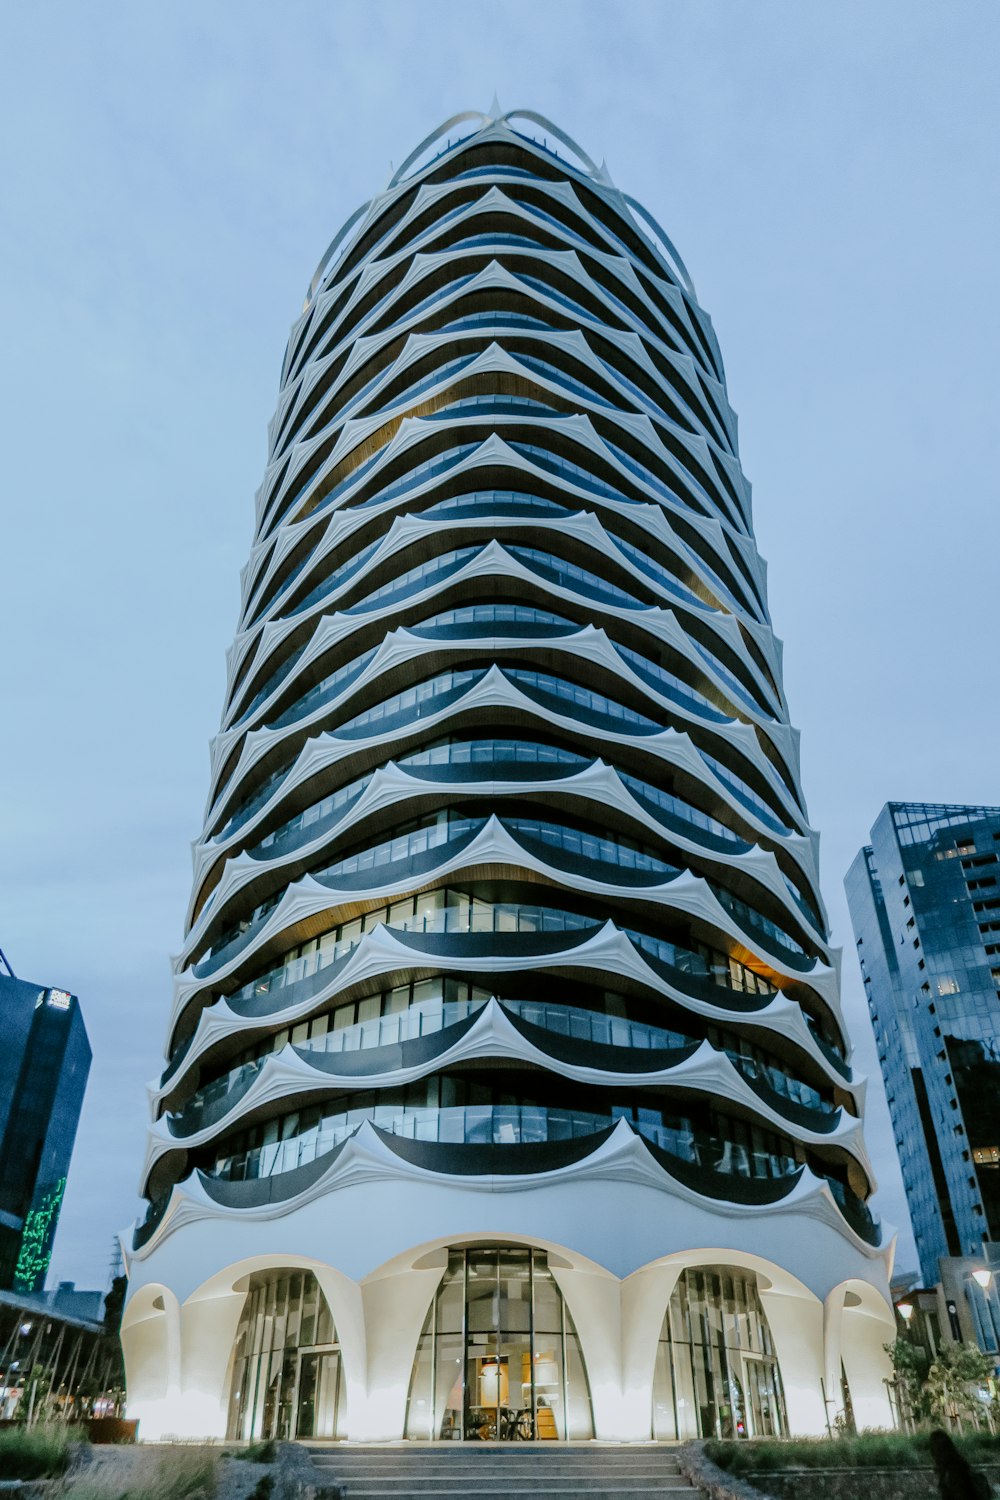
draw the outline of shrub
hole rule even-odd
[[[720,1441],[709,1441],[705,1447],[706,1458],[736,1476],[796,1468],[842,1469],[930,1467],[929,1434],[875,1433],[835,1439]],[[1000,1438],[981,1433],[955,1437],[961,1454],[974,1464],[1000,1463]]]
[[[214,1500],[218,1475],[218,1456],[205,1450],[176,1448],[171,1453],[159,1456],[152,1474],[146,1483],[128,1487],[130,1500]]]
[[[245,1461],[269,1464],[275,1462],[276,1452],[276,1444],[274,1438],[263,1441],[253,1442],[243,1449],[229,1451],[226,1456]]]
[[[217,1482],[219,1453],[208,1450],[178,1446],[166,1453],[139,1453],[124,1474],[116,1464],[95,1466],[69,1487],[66,1500],[214,1500]]]
[[[16,1427],[0,1432],[0,1480],[26,1480],[55,1477],[64,1473],[69,1465],[74,1446],[85,1440],[63,1425],[39,1425],[30,1428]]]

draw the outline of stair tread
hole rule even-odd
[[[581,1491],[578,1486],[543,1484],[536,1488],[519,1490],[520,1495],[587,1495],[593,1500],[602,1500],[606,1496],[611,1496],[613,1500],[624,1500],[632,1494],[685,1494],[690,1495],[698,1493],[687,1483],[665,1485],[658,1482],[608,1486]],[[509,1485],[442,1486],[430,1491],[399,1491],[400,1495],[446,1495],[456,1500],[461,1497],[491,1495],[510,1496]],[[388,1493],[381,1483],[373,1484],[349,1484],[341,1487],[346,1500],[357,1500],[370,1495],[384,1496]]]
[[[334,1443],[308,1449],[316,1473],[337,1483],[346,1500],[460,1500],[508,1500],[515,1489],[520,1500],[545,1500],[549,1497],[575,1496],[580,1500],[643,1500],[650,1496],[696,1499],[698,1493],[681,1474],[676,1449],[648,1443],[633,1445],[558,1444],[445,1444],[409,1445],[401,1443],[344,1446]]]

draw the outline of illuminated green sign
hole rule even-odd
[[[43,1290],[50,1258],[56,1223],[67,1180],[63,1177],[31,1208],[26,1216],[19,1255],[14,1275],[13,1287],[14,1291],[31,1292]]]

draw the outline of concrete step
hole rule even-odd
[[[512,1485],[529,1482],[537,1475],[549,1482],[559,1481],[583,1486],[603,1479],[666,1480],[678,1477],[680,1470],[646,1467],[631,1468],[597,1465],[588,1471],[567,1470],[547,1465],[539,1465],[530,1470],[494,1467],[474,1469],[461,1465],[407,1469],[377,1465],[361,1468],[331,1463],[317,1466],[322,1474],[354,1479],[377,1478],[386,1482],[408,1482],[415,1486],[444,1479],[473,1483],[497,1481]]]
[[[611,1481],[634,1483],[659,1483],[680,1481],[679,1472],[612,1470],[598,1468],[586,1476],[559,1471],[539,1470],[530,1475],[515,1475],[509,1472],[493,1471],[478,1474],[465,1470],[436,1470],[425,1473],[404,1473],[377,1469],[357,1471],[331,1466],[319,1471],[325,1475],[343,1482],[378,1482],[387,1486],[409,1486],[416,1491],[441,1483],[474,1484],[484,1485],[501,1484],[507,1487],[529,1485],[537,1479],[549,1484],[556,1483],[578,1487],[582,1490],[606,1484]]]
[[[544,1500],[551,1496],[586,1496],[588,1500],[637,1500],[641,1497],[658,1496],[670,1497],[674,1500],[699,1500],[700,1493],[683,1481],[673,1483],[651,1482],[616,1484],[612,1487],[581,1490],[575,1486],[555,1486],[541,1478],[535,1486],[517,1490],[518,1497],[534,1496]],[[489,1486],[477,1484],[462,1486],[442,1483],[440,1487],[419,1491],[404,1488],[388,1490],[379,1482],[345,1481],[339,1487],[346,1500],[370,1500],[391,1495],[403,1500],[418,1496],[425,1500],[474,1500],[483,1496],[495,1497],[499,1500],[509,1500],[513,1493],[508,1485]]]
[[[589,1465],[563,1465],[543,1459],[526,1465],[501,1461],[492,1463],[452,1461],[426,1462],[414,1465],[377,1461],[366,1464],[339,1462],[334,1458],[313,1461],[323,1473],[331,1472],[359,1476],[379,1474],[388,1477],[404,1477],[416,1480],[443,1475],[487,1479],[495,1475],[512,1482],[540,1473],[552,1478],[559,1476],[569,1481],[585,1481],[594,1475],[616,1475],[642,1477],[668,1477],[680,1472],[678,1464],[635,1463],[631,1464],[609,1464],[597,1462]]]
[[[505,1473],[532,1472],[540,1468],[546,1471],[586,1474],[596,1470],[637,1472],[644,1471],[659,1473],[678,1470],[678,1459],[671,1457],[663,1460],[638,1456],[625,1459],[597,1457],[575,1460],[566,1460],[535,1454],[486,1458],[471,1458],[459,1454],[429,1455],[418,1460],[390,1455],[360,1458],[347,1454],[330,1453],[312,1456],[312,1462],[321,1467],[335,1466],[341,1469],[361,1472],[375,1469],[411,1473],[468,1471],[474,1473],[493,1471]]]
[[[586,1487],[560,1481],[554,1482],[545,1476],[536,1476],[535,1482],[512,1489],[507,1481],[478,1481],[442,1480],[425,1487],[408,1486],[405,1481],[387,1486],[384,1480],[368,1478],[341,1478],[338,1482],[346,1500],[358,1500],[370,1496],[396,1496],[400,1500],[407,1500],[410,1496],[431,1500],[435,1497],[446,1497],[450,1500],[462,1500],[474,1496],[493,1496],[506,1500],[515,1493],[519,1496],[584,1495],[589,1500],[625,1500],[626,1496],[664,1495],[693,1497],[698,1493],[678,1475],[665,1480],[604,1477],[602,1481]]]
[[[545,1500],[549,1497],[576,1497],[580,1500],[642,1500],[654,1496],[675,1500],[695,1500],[698,1494],[681,1475],[675,1450],[651,1444],[623,1447],[583,1444],[502,1443],[450,1444],[361,1446],[333,1444],[309,1447],[310,1457],[321,1478],[339,1485],[346,1500],[490,1500]]]
[[[597,1461],[676,1460],[677,1450],[673,1446],[658,1448],[652,1445],[611,1447],[572,1447],[562,1443],[513,1441],[493,1445],[479,1442],[427,1444],[406,1449],[394,1445],[376,1448],[332,1442],[322,1448],[311,1447],[307,1450],[313,1458],[328,1456],[347,1460],[368,1461],[390,1457],[407,1462],[419,1462],[432,1460],[452,1461],[461,1458],[471,1462],[553,1461],[582,1464]]]

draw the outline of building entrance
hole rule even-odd
[[[736,1267],[686,1269],[680,1276],[667,1309],[661,1331],[654,1374],[653,1438],[668,1440],[702,1437],[739,1438],[786,1435],[787,1428],[780,1374],[754,1274]]]
[[[406,1434],[409,1438],[490,1441],[585,1439],[594,1436],[590,1394],[580,1344],[571,1316],[543,1252],[526,1248],[493,1246],[450,1251],[447,1268],[427,1318],[412,1371],[407,1410]]]
[[[227,1435],[231,1439],[337,1438],[343,1436],[343,1409],[346,1394],[341,1355],[331,1313],[316,1278],[310,1272],[278,1270],[252,1276],[236,1336]]]
[[[339,1391],[342,1376],[340,1349],[332,1346],[328,1349],[303,1351],[298,1355],[298,1376],[295,1406],[295,1424],[294,1437],[333,1438],[338,1436]]]

